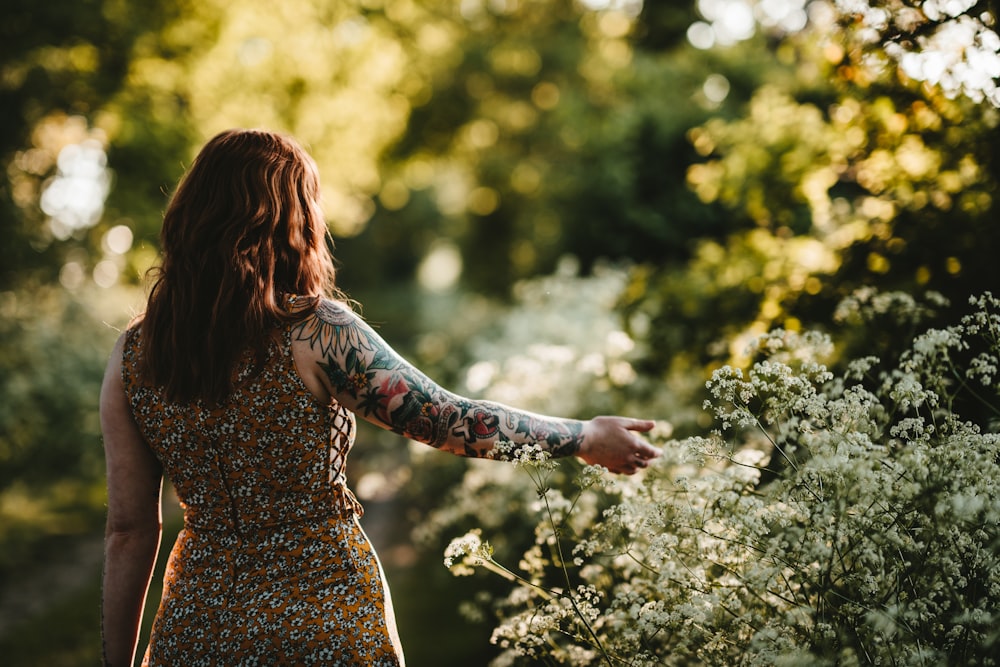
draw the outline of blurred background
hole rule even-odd
[[[701,393],[710,370],[740,357],[750,339],[773,328],[826,330],[842,352],[892,355],[908,332],[892,326],[850,329],[833,317],[839,299],[860,289],[943,294],[957,307],[984,290],[1000,294],[997,148],[1000,63],[995,2],[777,0],[178,0],[5,0],[0,23],[0,443],[0,652],[6,665],[87,665],[100,660],[99,595],[105,494],[97,399],[105,358],[123,325],[143,307],[145,272],[156,263],[160,216],[180,174],[203,143],[225,127],[259,127],[292,133],[316,156],[343,286],[391,344],[439,381],[459,392],[577,418],[612,411],[665,420],[678,436],[707,430]],[[364,523],[387,568],[410,665],[486,665],[492,657],[490,595],[506,590],[503,580],[453,578],[441,562],[449,538],[485,521],[494,541],[531,543],[530,490],[506,468],[444,456],[372,428],[361,428],[351,467],[352,484],[367,507]],[[180,524],[179,511],[167,488],[163,556]]]

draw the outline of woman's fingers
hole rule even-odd
[[[660,449],[653,446],[638,436],[634,436],[634,440],[636,444],[635,455],[639,467],[646,467],[649,461],[659,457],[662,453]],[[631,423],[625,426],[628,430],[636,432],[650,432],[655,426],[655,422],[651,420],[631,420]]]
[[[647,432],[651,430],[655,427],[655,421],[651,420],[627,419],[623,418],[624,426],[627,430],[643,432]]]
[[[661,456],[661,450],[651,445],[636,434],[651,431],[655,426],[655,422],[651,420],[643,420],[633,419],[624,424],[625,428],[633,433],[630,460],[630,466],[624,472],[630,475],[648,467],[650,462]]]
[[[639,434],[652,430],[655,426],[655,421],[620,417],[596,417],[588,423],[584,448],[580,453],[581,458],[589,463],[601,465],[613,472],[630,475],[649,466],[649,462],[661,456],[661,451],[644,440]]]

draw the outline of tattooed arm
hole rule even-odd
[[[462,397],[443,388],[397,354],[359,317],[334,301],[323,301],[315,312],[294,327],[294,340],[308,345],[308,357],[314,365],[312,369],[331,397],[366,420],[442,450],[467,457],[481,457],[489,453],[497,442],[506,441],[518,444],[540,444],[554,457],[575,455],[618,472],[634,472],[660,453],[633,433],[652,429],[652,422],[615,417],[601,417],[586,421],[543,416],[491,402]]]

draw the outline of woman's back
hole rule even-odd
[[[139,327],[129,330],[124,340],[122,374],[125,392],[140,431],[159,459],[185,508],[185,527],[174,546],[146,664],[299,664],[401,664],[391,608],[377,561],[356,521],[360,506],[345,486],[344,469],[354,435],[354,415],[334,401],[324,406],[307,388],[294,365],[290,325],[278,330],[261,365],[248,350],[236,368],[233,393],[215,408],[201,401],[179,403],[166,400],[161,388],[142,383],[139,370],[144,349]]]
[[[145,662],[150,665],[400,665],[402,658],[390,602],[378,561],[356,519],[361,509],[344,484],[344,463],[354,437],[354,415],[443,451],[470,457],[490,456],[498,443],[540,450],[553,457],[576,455],[587,462],[631,475],[660,454],[634,433],[651,429],[653,422],[606,416],[586,421],[546,416],[453,394],[399,356],[361,318],[330,298],[338,294],[315,162],[294,139],[262,130],[228,130],[205,144],[172,196],[161,229],[161,256],[141,323],[120,337],[109,359],[101,391],[101,420],[107,465],[108,511],[102,625],[105,664],[131,665],[136,650],[143,605],[159,546],[162,476],[166,473],[186,507],[186,526],[174,544]]]
[[[293,364],[287,327],[273,343],[262,366],[258,369],[249,353],[244,356],[234,374],[234,393],[220,405],[212,408],[201,401],[178,403],[164,399],[162,389],[142,383],[138,370],[143,349],[139,327],[129,330],[123,352],[123,380],[132,410],[144,436],[160,460],[182,503],[186,506],[189,525],[207,528],[237,530],[285,523],[359,507],[355,502],[344,503],[344,468],[354,439],[355,415],[335,402],[324,406],[306,389]]]

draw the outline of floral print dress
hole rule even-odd
[[[218,407],[166,401],[160,388],[144,384],[136,371],[144,348],[138,326],[126,333],[122,375],[131,409],[144,438],[160,460],[185,509],[185,522],[169,557],[161,600],[142,665],[198,667],[204,665],[343,665],[394,666],[404,664],[388,594],[378,559],[357,521],[362,509],[345,484],[345,461],[354,440],[355,415],[336,402],[324,405],[309,392],[293,364],[290,327],[285,327],[272,345],[262,368],[252,363],[249,353],[237,371],[235,390],[227,402]]]

